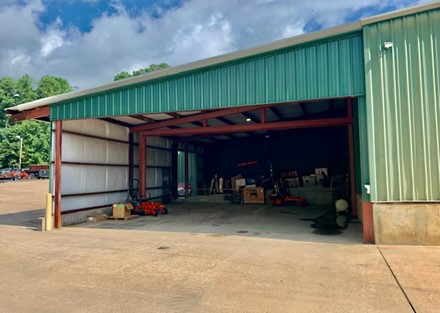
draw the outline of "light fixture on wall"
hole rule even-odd
[[[388,41],[383,43],[383,47],[386,49],[389,49],[393,47],[393,42]]]

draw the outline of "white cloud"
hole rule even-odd
[[[48,27],[47,32],[46,30],[45,36],[41,37],[41,50],[40,52],[42,57],[45,58],[49,56],[54,50],[63,46],[64,42],[65,32],[61,31],[62,23],[61,19],[58,17],[54,23]]]
[[[46,74],[64,77],[73,85],[86,88],[110,82],[114,75],[122,71],[131,71],[157,63],[165,62],[176,65],[266,43],[275,40],[303,33],[305,25],[312,20],[326,27],[344,23],[348,15],[371,5],[381,8],[391,5],[404,6],[408,0],[369,0],[359,1],[345,0],[323,1],[278,0],[189,0],[184,2],[182,6],[169,10],[155,10],[160,13],[160,18],[152,18],[149,11],[141,12],[135,17],[130,17],[120,0],[111,2],[117,12],[110,15],[104,13],[93,21],[91,31],[83,34],[76,28],[63,28],[63,21],[59,19],[43,31],[38,28],[38,13],[45,10],[43,0],[30,0],[21,6],[10,0],[0,0],[0,77],[9,76],[18,77],[26,73],[37,79]],[[88,3],[96,0],[81,0]]]

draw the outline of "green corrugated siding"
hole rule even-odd
[[[371,192],[371,201],[431,201],[440,200],[440,174],[439,170],[440,150],[440,137],[439,133],[440,121],[440,10],[431,11],[395,19],[364,27],[364,34],[368,137]],[[393,48],[383,49],[383,42],[393,42]]]
[[[91,95],[82,99],[51,105],[51,116],[52,120],[124,115],[218,108],[246,105],[338,97],[364,95],[364,78],[362,33],[354,33],[343,37],[330,39],[264,55],[254,57],[201,70],[183,75],[169,77],[154,81],[149,81],[137,86],[132,86],[99,94]]]

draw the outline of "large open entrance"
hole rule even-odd
[[[130,127],[132,133],[139,134],[139,184],[145,198],[150,196],[152,187],[148,184],[150,164],[148,162],[149,148],[148,143],[156,137],[172,141],[171,157],[173,158],[169,185],[161,190],[170,191],[177,202],[194,203],[207,203],[257,205],[251,212],[261,212],[273,204],[267,196],[280,186],[294,198],[304,198],[308,204],[307,208],[297,207],[303,203],[285,201],[284,205],[295,207],[295,214],[299,213],[297,217],[303,219],[321,214],[333,209],[336,200],[345,199],[349,205],[350,217],[357,219],[356,183],[355,178],[355,146],[353,106],[357,104],[357,99],[343,98],[307,102],[249,106],[202,112],[200,111],[168,113],[136,117],[155,121]],[[262,196],[249,200],[241,187],[262,189]],[[241,199],[237,200],[236,192],[242,193]],[[283,209],[281,213],[288,213],[289,209]],[[146,160],[144,165],[141,160]]]

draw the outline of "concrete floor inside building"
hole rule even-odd
[[[355,243],[362,243],[362,224],[357,220],[352,220],[347,229],[334,231],[322,231],[311,227],[312,219],[325,214],[330,208],[319,206],[305,206],[289,205],[278,207],[271,203],[265,204],[232,204],[228,201],[222,201],[220,197],[196,197],[186,200],[182,199],[168,205],[169,214],[164,215],[160,214],[156,217],[150,216],[142,216],[125,221],[121,220],[108,220],[100,222],[89,222],[78,224],[72,227],[79,227],[109,229],[195,233],[206,233],[215,236],[245,236],[313,242],[336,243],[344,244]]]

